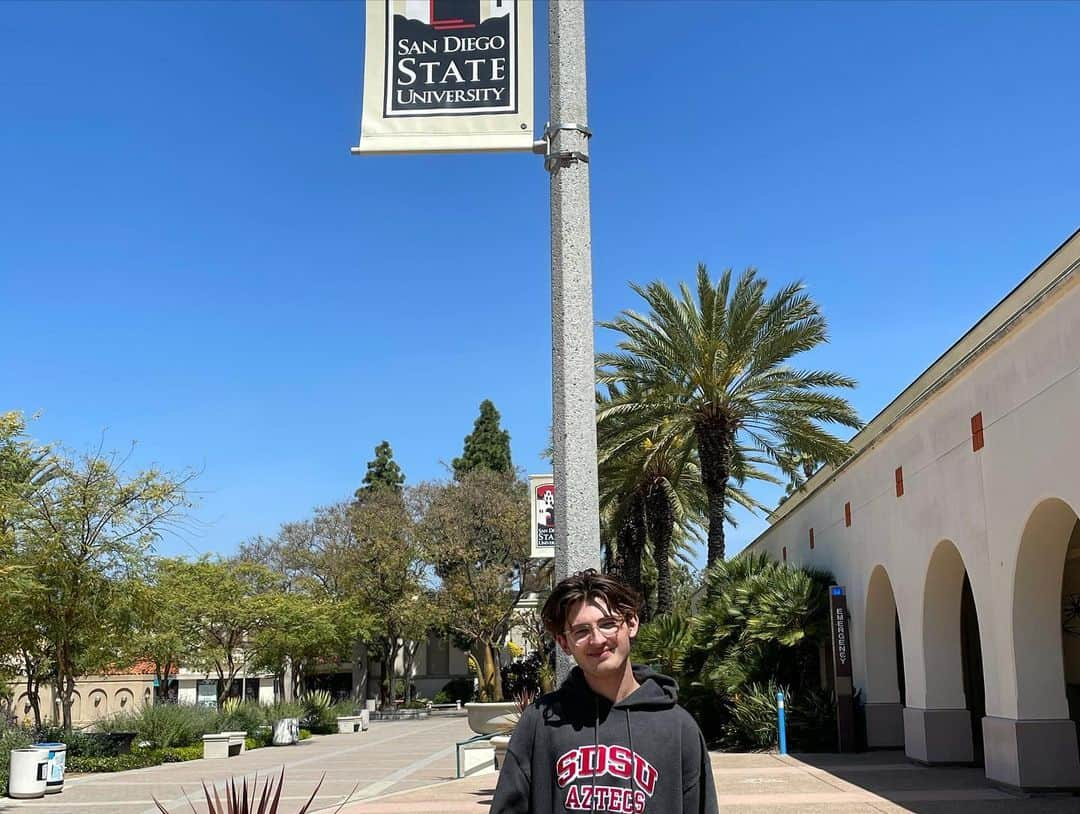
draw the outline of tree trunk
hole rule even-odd
[[[403,644],[404,662],[404,699],[407,703],[412,700],[411,693],[411,682],[415,660],[415,655],[419,646],[419,642],[415,641],[408,641]]]
[[[648,534],[652,541],[654,558],[657,574],[657,597],[656,614],[662,615],[671,613],[673,605],[671,567],[672,540],[675,520],[672,506],[668,494],[661,483],[654,483],[649,490],[646,500],[646,514]]]
[[[40,677],[38,673],[38,666],[28,657],[24,655],[24,663],[26,667],[26,681],[27,699],[30,705],[34,718],[34,726],[40,728],[41,724],[40,697]]]
[[[730,429],[725,418],[721,416],[705,416],[695,421],[695,434],[701,466],[702,482],[706,492],[708,504],[708,534],[707,567],[725,558],[725,541],[724,530],[727,484],[730,472],[730,458],[732,439]]]
[[[644,597],[644,588],[642,580],[642,557],[646,543],[645,500],[639,495],[635,494],[627,511],[622,527],[619,531],[617,556],[620,576]]]
[[[478,640],[472,649],[479,668],[479,689],[481,702],[494,702],[502,700],[501,676],[495,651],[496,645]]]
[[[62,679],[62,717],[63,727],[66,732],[71,732],[73,728],[72,714],[73,698],[75,683],[74,676],[69,674]]]
[[[352,654],[352,697],[354,702],[363,705],[367,698],[369,674],[368,665],[368,650],[366,645],[359,641],[353,643]]]

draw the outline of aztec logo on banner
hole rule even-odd
[[[532,0],[368,0],[363,117],[360,142],[353,152],[381,153],[414,151],[435,152],[533,149]]]
[[[555,553],[555,527],[554,484],[552,475],[530,475],[529,479],[533,513],[530,557],[535,558],[553,558]]]

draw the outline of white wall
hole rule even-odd
[[[845,469],[813,479],[811,492],[751,545],[779,559],[786,546],[788,562],[828,569],[847,587],[854,643],[866,645],[865,603],[872,570],[882,565],[890,581],[901,620],[908,705],[927,709],[964,707],[959,671],[959,595],[957,583],[967,568],[978,612],[985,674],[987,715],[1009,718],[1066,718],[1059,614],[1064,553],[1080,507],[1080,283],[1076,271],[995,344],[891,430],[874,438]],[[856,685],[865,689],[867,702],[895,701],[889,680],[868,682],[866,652],[858,647],[853,653]],[[1075,236],[1046,262],[1061,270],[1080,259],[1080,236]],[[972,448],[970,417],[982,412],[985,446],[976,453]],[[896,497],[894,471],[903,466],[904,496]],[[1018,574],[1018,559],[1026,527],[1029,542]],[[844,504],[851,501],[853,525],[845,528]],[[1034,511],[1049,498],[1059,498],[1053,509]],[[815,550],[808,548],[809,528],[815,529]],[[1017,589],[1024,601],[1013,603]]]

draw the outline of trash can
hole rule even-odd
[[[60,793],[63,788],[66,763],[66,744],[58,742],[39,742],[31,746],[46,750],[48,755],[48,771],[45,794],[51,794]]]
[[[44,798],[49,764],[47,750],[35,747],[12,749],[10,755],[10,771],[8,785],[8,793],[10,797],[18,799]]]

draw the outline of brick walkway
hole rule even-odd
[[[315,737],[294,747],[260,749],[228,760],[187,762],[122,773],[73,778],[62,794],[35,801],[0,800],[0,814],[157,814],[150,795],[164,801],[171,811],[192,811],[182,803],[181,786],[194,796],[202,781],[219,784],[230,775],[252,777],[286,768],[283,814],[292,814],[306,800],[322,775],[326,776],[313,810],[329,814],[356,787],[355,794],[340,814],[487,814],[496,778],[492,773],[455,781],[455,742],[472,736],[463,718],[435,718],[416,722],[375,722],[367,733]],[[990,787],[979,769],[927,768],[911,764],[897,751],[859,755],[810,755],[799,758],[764,754],[712,754],[712,763],[721,810],[727,814],[886,814],[913,812],[920,814],[1080,814],[1080,796],[1021,797]],[[196,814],[206,814],[205,803],[196,803]]]
[[[1080,814],[1080,797],[1052,796],[1026,798],[993,788],[986,782],[981,769],[927,768],[909,763],[901,752],[880,752],[860,755],[809,755],[798,758],[774,755],[713,753],[711,757],[721,811],[730,814],[895,814],[912,811],[918,814],[997,814],[1002,811],[1023,814]],[[479,776],[345,807],[341,814],[482,814],[487,812],[495,782],[494,775]]]
[[[455,777],[455,742],[473,736],[463,716],[411,722],[373,722],[367,733],[315,736],[292,747],[267,747],[225,760],[200,760],[112,774],[85,775],[67,781],[63,793],[25,802],[0,798],[0,814],[158,814],[151,797],[161,800],[170,811],[192,813],[184,801],[181,787],[195,800],[202,795],[201,781],[220,786],[229,776],[252,778],[285,770],[282,814],[290,814],[305,803],[321,777],[326,774],[313,810],[331,811],[356,787],[352,800],[371,798],[389,793],[425,786]],[[206,804],[196,803],[197,814],[206,814]]]

